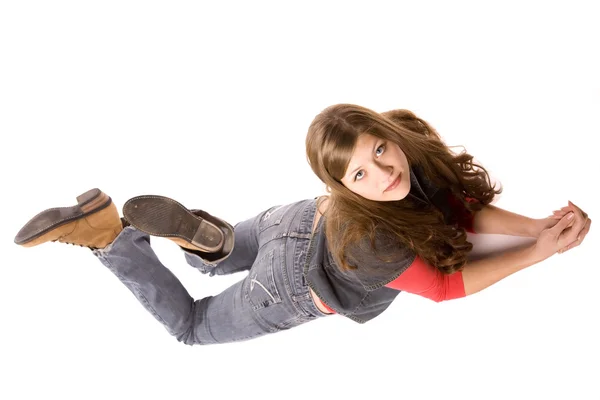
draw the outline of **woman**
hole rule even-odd
[[[30,220],[17,235],[14,242],[28,248],[51,240],[86,246],[127,286],[143,305],[178,340],[188,345],[222,343],[244,340],[290,328],[321,317],[338,314],[363,324],[382,313],[402,290],[440,301],[471,295],[517,271],[580,244],[590,229],[591,219],[572,203],[544,219],[530,219],[490,205],[496,193],[484,168],[474,164],[471,154],[453,154],[430,125],[407,110],[396,110],[381,114],[359,106],[339,103],[322,111],[310,125],[306,140],[307,159],[316,175],[327,185],[329,196],[273,207],[234,227],[202,210],[189,210],[174,200],[161,196],[138,196],[124,203],[122,220],[110,197],[95,188],[78,197],[76,206],[45,210]],[[213,276],[248,270],[247,277],[219,294],[194,301],[177,278],[160,262],[150,246],[150,235],[167,237],[180,246],[189,264]],[[536,237],[533,245],[476,261],[466,261],[472,246],[467,240],[466,231]]]

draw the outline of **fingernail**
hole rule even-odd
[[[571,220],[574,216],[574,214],[572,213],[570,213],[567,218],[567,219]]]

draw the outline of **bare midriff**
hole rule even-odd
[[[322,215],[327,210],[329,199],[327,196],[323,196],[326,197],[321,203],[322,196],[317,201],[317,208],[314,219],[312,229],[313,234]],[[313,290],[309,288],[311,295],[316,306],[320,311],[326,314],[331,314],[325,307],[322,302]]]

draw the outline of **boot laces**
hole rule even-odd
[[[61,243],[69,244],[74,246],[85,247],[92,249],[92,250],[96,248],[95,247],[89,246],[85,246],[77,243],[69,242],[63,239],[63,237],[60,237],[51,241],[53,242],[57,242],[57,241]]]

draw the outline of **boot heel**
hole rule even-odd
[[[87,214],[93,212],[103,209],[111,203],[110,197],[97,188],[88,191],[77,197],[78,206],[83,214]]]
[[[102,193],[98,188],[93,188],[95,189],[91,189],[84,193],[78,196],[76,199],[80,207],[84,205],[86,203],[92,200]]]

